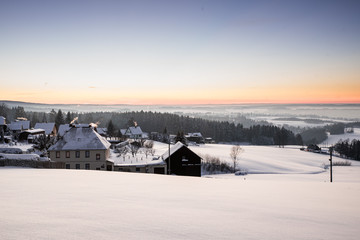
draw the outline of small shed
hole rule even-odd
[[[162,159],[167,163],[168,174],[172,174],[186,176],[194,176],[201,177],[201,157],[192,151],[181,142],[177,142],[175,145],[170,148],[170,159],[169,156],[169,151],[167,151],[162,155]]]
[[[32,129],[30,130],[26,130],[20,133],[19,136],[19,141],[29,141],[27,142],[32,143],[34,139],[35,138],[41,135],[43,135],[45,134],[45,130],[43,129]]]

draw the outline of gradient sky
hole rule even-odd
[[[12,100],[45,103],[151,104],[247,103],[334,103],[347,102],[360,103],[360,1],[290,1],[205,1],[171,1],[114,1],[101,0],[97,1],[34,1],[0,0],[0,100]]]

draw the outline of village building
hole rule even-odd
[[[112,171],[114,167],[114,163],[109,159],[110,155],[110,143],[96,132],[90,125],[81,124],[77,125],[71,125],[54,145],[49,148],[49,152],[51,160],[65,163],[65,168],[70,169],[106,170]]]
[[[197,132],[198,133],[189,133],[185,136],[188,141],[190,142],[194,142],[198,144],[203,144],[205,143],[205,139],[203,137],[201,133]]]
[[[14,121],[7,125],[8,129],[16,138],[22,131],[30,129],[30,121],[24,120],[16,120],[18,121]]]
[[[148,135],[142,131],[142,130],[140,126],[132,126],[134,127],[130,127],[127,129],[121,129],[120,131],[123,137],[130,139],[143,139],[148,137]]]
[[[6,118],[2,116],[0,116],[0,141],[1,143],[5,141],[5,138],[4,137],[7,126],[6,123]]]
[[[201,157],[196,154],[187,147],[181,142],[177,142],[176,144],[171,147],[169,151],[167,151],[163,154],[161,158],[166,162],[167,166],[168,174],[172,174],[186,176],[196,176],[201,177]]]
[[[45,135],[45,130],[43,129],[30,129],[28,130],[22,131],[18,136],[18,140],[21,141],[27,141],[29,143],[33,143],[35,139],[41,135]]]
[[[57,131],[55,123],[36,123],[34,127],[34,129],[43,129],[45,130],[45,134],[48,136],[55,136],[57,135]]]

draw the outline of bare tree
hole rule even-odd
[[[233,146],[232,147],[230,152],[230,156],[233,162],[234,168],[233,168],[235,173],[236,170],[236,164],[238,163],[239,159],[239,155],[244,151],[243,148],[240,147],[240,145],[235,145]]]
[[[144,152],[146,156],[146,159],[150,153],[151,154],[152,154],[154,142],[151,140],[147,140],[145,141],[143,146],[145,147]]]
[[[136,156],[140,148],[140,143],[138,142],[134,142],[128,145],[131,153],[133,157]]]
[[[125,147],[117,148],[116,150],[118,154],[118,157],[125,156],[128,152],[128,147],[127,146],[123,146]]]

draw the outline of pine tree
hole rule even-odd
[[[60,125],[65,123],[64,117],[62,112],[61,109],[59,109],[57,115],[56,113],[55,122],[56,126],[59,127]]]
[[[110,137],[116,136],[115,135],[115,128],[112,122],[112,120],[110,120],[107,126],[107,132],[109,136]]]
[[[68,124],[72,121],[72,119],[70,111],[69,110],[66,116],[65,123]]]

